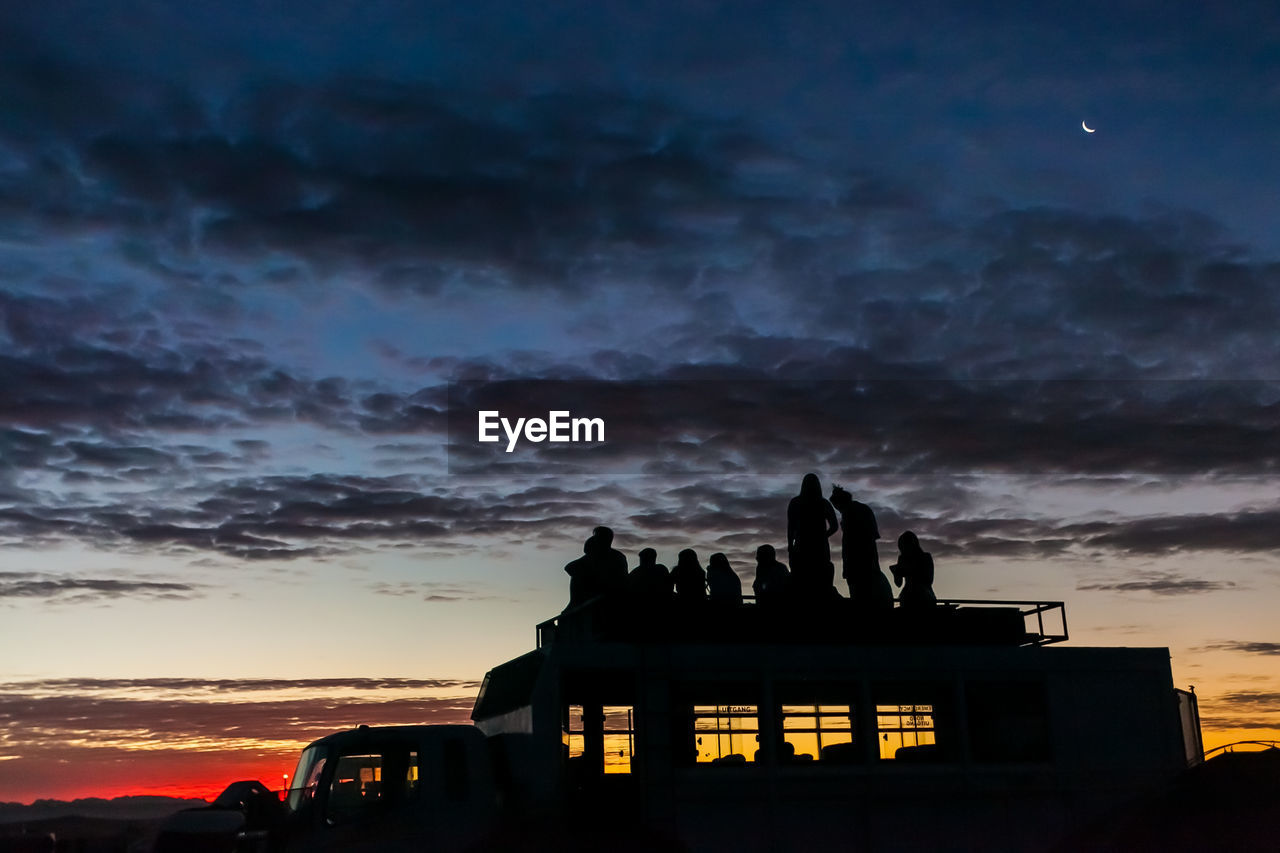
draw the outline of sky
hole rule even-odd
[[[307,740],[358,723],[465,722],[484,671],[533,647],[535,626],[567,601],[566,564],[596,523],[610,524],[630,561],[647,544],[669,565],[682,547],[725,552],[749,585],[756,544],[785,545],[785,505],[809,470],[871,504],[880,522],[882,565],[908,528],[935,557],[938,597],[1065,600],[1072,644],[1169,647],[1176,685],[1196,685],[1207,745],[1280,736],[1280,442],[1280,228],[1280,22],[1269,5],[1075,0],[1069,3],[647,2],[180,2],[62,0],[0,7],[0,801],[148,793],[211,796],[238,777],[277,784]],[[532,417],[566,400],[608,424],[605,445],[479,447],[456,413],[478,399]]]

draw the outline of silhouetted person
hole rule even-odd
[[[893,607],[893,594],[887,579],[880,569],[876,542],[880,536],[874,513],[868,505],[855,500],[849,492],[837,485],[832,488],[831,502],[840,515],[843,532],[842,541],[842,573],[848,585],[850,598],[859,609],[882,611]]]
[[[628,575],[627,560],[621,552],[612,548],[613,532],[609,527],[599,526],[594,529],[592,538],[600,542],[597,554],[600,565],[600,572],[602,592],[608,595],[621,595],[626,592]]]
[[[584,556],[568,563],[564,568],[570,577],[570,599],[566,609],[576,607],[600,596],[621,599],[626,592],[628,576],[625,557],[618,551],[610,547],[612,542],[612,529],[605,527],[597,527],[583,545]]]
[[[632,569],[628,577],[628,594],[633,603],[646,609],[657,609],[669,604],[672,598],[672,580],[668,567],[656,562],[657,554],[653,548],[644,548],[638,554],[639,563],[636,568]]]
[[[595,536],[587,539],[583,547],[583,556],[565,565],[564,569],[570,577],[570,597],[566,609],[579,606],[602,594],[604,587],[600,561],[598,557],[599,541]]]
[[[743,600],[741,581],[723,553],[715,553],[710,558],[706,574],[710,601],[715,604],[729,606],[742,604]]]
[[[936,604],[936,597],[933,591],[934,567],[931,554],[922,550],[917,537],[912,531],[906,531],[898,538],[899,554],[898,562],[890,566],[896,585],[903,587],[898,599],[901,606],[912,608],[930,607]]]
[[[683,604],[706,601],[706,574],[698,561],[696,553],[693,549],[686,549],[679,552],[677,562],[671,573],[677,601]]]
[[[758,604],[766,606],[774,606],[784,601],[787,596],[790,582],[790,573],[786,565],[777,560],[775,549],[770,545],[760,545],[756,552],[757,563],[755,580],[752,587]]]
[[[816,474],[810,473],[804,476],[799,494],[790,501],[787,514],[788,526],[788,554],[791,567],[793,591],[803,597],[825,597],[830,583],[824,581],[829,571],[833,572],[828,539],[838,528],[835,512],[831,504],[822,496],[820,481]]]

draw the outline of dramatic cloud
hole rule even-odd
[[[781,538],[786,502],[795,491],[791,478],[763,478],[738,466],[712,478],[687,474],[619,481],[611,486],[564,487],[568,472],[546,465],[531,481],[547,483],[502,495],[491,482],[465,478],[443,486],[432,475],[230,477],[165,493],[163,501],[147,492],[118,493],[108,502],[33,503],[26,509],[0,509],[0,532],[13,542],[78,541],[117,551],[143,549],[178,555],[211,552],[247,560],[323,559],[351,551],[410,545],[466,553],[495,538],[561,547],[601,521],[612,517],[623,547],[678,545],[693,538],[746,559],[758,544]],[[1265,554],[1280,548],[1280,510],[1266,509],[1191,516],[1143,516],[1076,521],[988,512],[958,485],[971,480],[974,471],[958,477],[912,475],[869,462],[862,468],[850,454],[845,478],[881,483],[862,494],[876,510],[883,531],[914,529],[929,539],[931,549],[939,555],[1051,558],[1069,553],[1110,552],[1147,555],[1204,551]],[[1167,594],[1224,589],[1230,584],[1159,575],[1079,587],[1123,591],[1145,590]],[[24,578],[8,595],[50,594],[71,589],[68,580]],[[449,584],[447,590],[397,588],[395,593],[466,598]],[[960,488],[961,499],[936,508],[937,497]],[[696,452],[691,444],[690,459],[714,458],[715,446]],[[160,594],[160,586],[134,588],[134,592]],[[1064,487],[1088,482],[1065,474]],[[1043,488],[1057,482],[1048,476],[1037,480]],[[111,583],[97,591],[126,590]]]
[[[348,549],[361,543],[378,544],[408,542],[455,546],[468,537],[498,533],[534,535],[564,528],[589,528],[596,522],[592,511],[601,492],[548,488],[506,496],[446,494],[435,488],[428,495],[424,478],[400,475],[388,478],[316,475],[229,481],[207,494],[200,490],[185,507],[172,501],[158,505],[143,497],[132,503],[33,508],[29,511],[0,510],[0,531],[17,540],[73,538],[112,548],[140,547],[173,551],[213,551],[247,559],[290,559]]]
[[[391,583],[379,582],[371,585],[371,589],[377,594],[392,596],[404,596],[418,598],[423,601],[435,603],[446,603],[462,601],[489,600],[514,600],[508,596],[501,596],[473,585],[439,583],[435,582],[409,582]]]
[[[334,430],[354,430],[363,418],[376,428],[377,414],[366,410],[351,396],[368,386],[332,377],[318,380],[298,379],[259,357],[234,354],[225,350],[178,351],[164,350],[124,352],[113,348],[70,345],[51,351],[31,351],[9,356],[0,353],[0,367],[8,379],[0,391],[0,409],[12,430],[10,441],[24,442],[31,462],[41,436],[85,427],[110,436],[124,430],[142,435],[200,430],[217,431],[252,425],[260,427],[275,423],[313,423]],[[177,461],[151,448],[111,446],[100,442],[73,441],[58,448],[66,461],[101,468],[149,467],[153,472],[172,467]],[[430,424],[422,416],[412,422],[399,415],[405,426]],[[66,331],[61,329],[51,337],[60,338]]]
[[[116,262],[166,290],[195,286],[221,299],[217,320],[244,320],[252,284],[298,294],[340,271],[389,298],[421,297],[424,305],[481,295],[491,302],[532,292],[615,293],[640,305],[658,292],[674,300],[673,332],[683,323],[695,350],[749,348],[803,359],[803,340],[779,348],[771,338],[800,327],[812,342],[851,341],[890,365],[949,365],[948,375],[972,376],[1262,377],[1276,346],[1267,333],[1277,316],[1277,264],[1253,257],[1203,214],[1094,214],[1063,207],[1011,207],[958,219],[942,212],[935,192],[833,157],[817,161],[765,122],[717,119],[669,99],[584,90],[500,99],[490,92],[455,92],[418,83],[340,79],[261,83],[238,92],[216,113],[192,94],[167,98],[137,80],[106,101],[118,111],[59,131],[73,158],[40,157],[47,140],[16,135],[8,191],[30,234],[111,230],[119,236]],[[137,296],[103,316],[94,312],[102,297],[44,298],[11,293],[5,324],[13,341],[32,345],[53,324],[103,343],[157,346],[173,334],[171,305]],[[255,364],[211,365],[212,391],[250,380]],[[60,70],[67,86],[100,87],[87,70],[70,65]],[[328,406],[320,404],[299,409],[302,417],[324,419]],[[263,415],[290,411],[286,402],[263,401]],[[76,413],[46,400],[46,417]],[[772,304],[773,310],[744,312],[743,303]],[[135,121],[141,108],[153,113],[146,125]]]
[[[1206,645],[1201,648],[1208,650],[1223,650],[1241,652],[1251,654],[1269,656],[1280,655],[1280,643],[1268,642],[1236,641],[1223,641]]]
[[[185,696],[195,693],[231,693],[292,690],[297,691],[337,691],[395,690],[468,691],[479,687],[479,682],[449,679],[376,678],[220,679],[185,678],[148,678],[130,679],[74,678],[29,680],[12,682],[0,686],[7,690],[35,693],[137,691],[176,691]]]
[[[248,749],[290,750],[333,731],[358,725],[451,722],[468,720],[477,683],[442,680],[357,678],[353,679],[251,680],[242,682],[183,679],[100,680],[94,679],[52,680],[8,684],[0,706],[0,733],[6,754],[33,757],[71,737],[83,745],[123,751]],[[272,698],[254,698],[264,692],[279,694]]]
[[[1084,582],[1077,584],[1077,589],[1085,591],[1142,592],[1149,592],[1159,596],[1173,596],[1222,591],[1236,587],[1235,582],[1188,578],[1169,573],[1158,573],[1144,572],[1135,580],[1108,582]]]
[[[1224,513],[1215,515],[1170,515],[1157,518],[1137,519],[1118,524],[1089,524],[1065,529],[1084,533],[1089,545],[1144,555],[1162,554],[1183,550],[1219,550],[1227,552],[1273,552],[1280,548],[1280,509]]]
[[[1239,691],[1225,694],[1216,698],[1216,703],[1230,708],[1261,712],[1280,712],[1280,693],[1264,691]]]
[[[121,598],[182,600],[201,596],[204,584],[141,580],[100,579],[61,577],[32,573],[0,572],[0,599],[44,599],[61,603],[78,603]]]
[[[1276,730],[1280,725],[1280,693],[1265,691],[1242,691],[1230,692],[1202,700],[1201,713],[1202,726],[1209,730]]]

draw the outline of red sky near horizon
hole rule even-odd
[[[138,795],[213,798],[234,780],[255,779],[273,789],[281,788],[283,774],[292,774],[300,749],[316,738],[361,724],[378,725],[468,722],[477,685],[465,682],[394,679],[201,680],[195,679],[82,679],[73,684],[48,680],[6,684],[0,699],[0,744],[8,758],[0,762],[0,802]]]

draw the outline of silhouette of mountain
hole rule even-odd
[[[82,798],[69,801],[42,799],[26,804],[8,802],[0,804],[0,824],[43,820],[62,817],[79,817],[118,820],[151,820],[164,817],[182,809],[209,805],[204,799],[157,796],[122,796],[111,799],[97,798]]]

